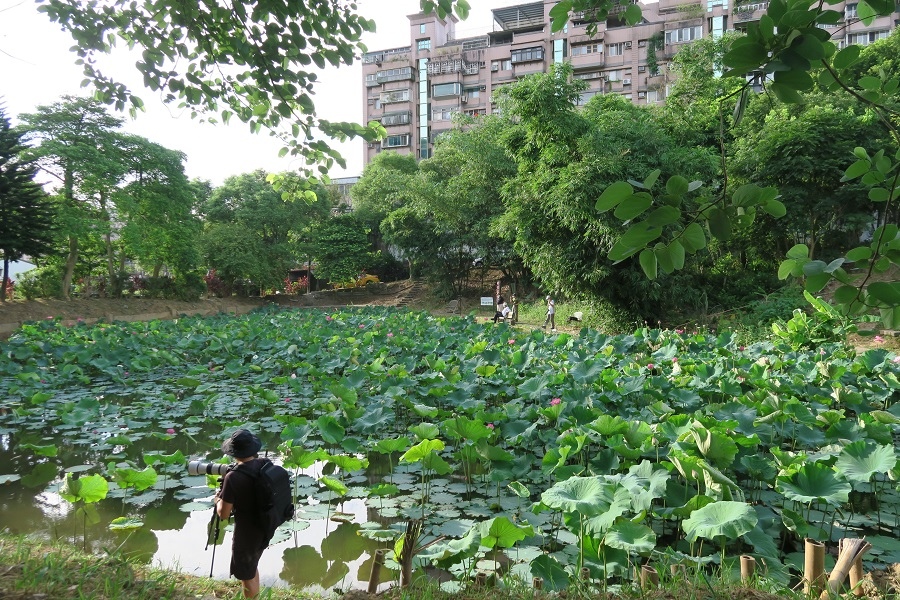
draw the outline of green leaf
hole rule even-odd
[[[786,257],[793,259],[809,259],[809,248],[804,244],[796,244],[787,252]]]
[[[641,7],[637,4],[629,4],[625,11],[625,21],[629,26],[633,26],[637,24],[641,21],[642,16],[642,12]]]
[[[515,545],[517,542],[534,535],[533,527],[530,525],[519,526],[512,522],[506,517],[496,517],[487,521],[479,523],[478,527],[481,538],[481,544],[486,547],[491,548],[509,548]]]
[[[541,496],[542,503],[552,509],[560,510],[567,513],[578,513],[587,517],[594,516],[600,513],[602,509],[608,506],[603,481],[598,477],[581,477],[576,476],[557,482],[549,489],[543,492]]]
[[[605,212],[617,206],[625,199],[631,197],[634,193],[634,188],[628,183],[623,181],[619,181],[613,183],[605,189],[596,203],[595,209],[601,212]]]
[[[681,196],[687,193],[689,184],[687,179],[679,175],[674,175],[666,182],[666,189],[668,194]]]
[[[443,450],[445,446],[443,442],[439,440],[429,439],[425,439],[412,447],[403,454],[400,458],[400,462],[408,462],[412,463],[421,461],[431,454]]]
[[[758,518],[753,507],[743,502],[727,501],[714,502],[692,512],[689,518],[683,522],[683,528],[689,541],[693,541],[700,537],[712,540],[722,537],[729,541],[735,540],[746,534],[756,527]]]
[[[75,478],[72,473],[66,473],[66,479],[60,491],[60,495],[66,500],[73,503],[79,501],[87,503],[94,503],[106,498],[109,490],[108,482],[101,476],[97,474]]]
[[[644,248],[639,255],[639,260],[641,267],[644,272],[646,277],[651,280],[655,280],[657,276],[657,258],[655,253],[652,250]]]
[[[797,266],[797,261],[793,259],[787,259],[780,264],[777,274],[779,280],[784,280],[792,274],[794,270]]]
[[[794,87],[776,82],[773,82],[766,87],[782,102],[790,104],[803,104],[805,101],[801,94]]]
[[[726,241],[731,238],[732,230],[732,225],[728,215],[724,210],[718,207],[713,207],[709,214],[709,221],[708,221],[710,233],[717,239],[721,241]]]
[[[765,203],[762,207],[763,210],[775,218],[779,218],[784,217],[787,213],[786,208],[784,204],[778,200],[773,199]]]
[[[867,291],[870,296],[883,303],[889,306],[900,306],[900,282],[874,282],[868,286]]]
[[[684,268],[685,260],[685,248],[678,240],[674,240],[668,245],[669,254],[671,258],[673,267],[676,270],[680,270]]]
[[[695,252],[705,247],[707,242],[707,239],[702,227],[697,223],[695,222],[686,227],[683,232],[681,237],[681,241],[686,251],[693,254]]]
[[[323,476],[318,480],[324,487],[342,497],[348,494],[349,488],[339,480],[333,477],[327,476]]]
[[[650,225],[662,227],[677,222],[681,217],[681,210],[673,206],[661,206],[652,211],[646,218],[646,220]],[[685,180],[685,186],[687,183]]]
[[[786,499],[806,504],[816,501],[823,501],[833,505],[837,505],[847,502],[851,488],[850,484],[839,480],[833,470],[825,464],[819,463],[806,463],[793,474],[779,476],[776,481],[776,490],[783,494]]]
[[[842,70],[854,64],[859,58],[861,48],[855,44],[848,46],[836,54],[835,53],[833,65],[836,70]]]
[[[877,77],[871,76],[864,76],[858,80],[858,84],[861,89],[872,91],[877,91],[881,89],[881,79]]]
[[[630,553],[646,554],[652,552],[656,545],[656,535],[653,530],[643,524],[633,522],[627,519],[622,519],[610,527],[602,541],[605,546],[624,550]]]
[[[623,221],[628,221],[641,214],[647,210],[652,204],[652,198],[647,192],[639,192],[623,200],[617,207],[614,212],[614,216]]]
[[[836,471],[851,482],[864,483],[869,482],[876,473],[889,474],[897,464],[897,459],[894,448],[889,445],[877,445],[863,440],[859,440],[844,447],[835,464]]]

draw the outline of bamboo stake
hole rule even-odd
[[[841,549],[835,566],[828,580],[826,588],[819,596],[820,600],[828,600],[831,596],[836,594],[852,569],[855,562],[866,552],[873,546],[863,539],[846,539],[842,540]]]
[[[823,588],[825,580],[824,564],[825,548],[824,544],[806,537],[805,544],[805,555],[804,578],[803,582],[804,586],[804,593],[818,595]]]
[[[538,591],[543,589],[543,579],[539,577],[534,577],[533,580],[533,589]]]
[[[367,592],[370,594],[376,593],[379,581],[381,568],[384,563],[384,559],[385,553],[384,549],[377,549],[375,554],[368,584]]]
[[[747,555],[743,555],[740,557],[741,579],[742,583],[747,583],[754,577],[756,562],[754,557]]]
[[[659,576],[657,571],[655,568],[648,565],[643,565],[641,568],[641,576],[640,574],[641,587],[643,590],[654,589],[658,586],[659,580]]]
[[[860,557],[859,555],[852,565],[849,574],[849,581],[851,589],[851,593],[857,597],[861,597],[865,595],[865,592],[860,584],[864,576],[864,574],[861,555]]]
[[[485,587],[487,584],[487,573],[483,572],[476,573],[475,582],[476,587]]]

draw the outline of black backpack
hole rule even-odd
[[[290,473],[282,467],[273,463],[268,459],[258,459],[259,468],[236,468],[235,471],[245,474],[252,478],[255,482],[257,513],[257,523],[265,533],[266,545],[270,541],[278,527],[294,517],[295,511],[290,480]]]

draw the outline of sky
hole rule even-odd
[[[296,171],[301,165],[297,158],[277,158],[282,144],[265,131],[251,135],[248,126],[236,119],[228,125],[211,125],[192,120],[189,111],[179,110],[176,104],[166,106],[155,93],[143,88],[134,65],[134,56],[121,49],[103,62],[103,69],[131,86],[133,91],[144,100],[146,110],[132,120],[126,112],[118,115],[126,120],[123,130],[146,138],[163,146],[187,154],[186,171],[189,178],[206,179],[219,186],[227,177],[260,169],[270,172]],[[89,95],[92,88],[81,88],[82,73],[71,50],[72,38],[37,10],[35,0],[0,0],[0,100],[15,125],[18,114],[34,112],[37,106],[52,104],[66,94]],[[361,65],[357,63],[320,72],[314,100],[320,119],[361,122],[363,95]],[[370,51],[409,45],[408,15],[419,12],[419,0],[357,0],[359,13],[377,23],[377,31],[362,38]],[[467,20],[456,24],[457,38],[482,34],[494,28],[490,9],[518,4],[517,0],[471,0],[472,9]],[[332,141],[347,161],[346,171],[336,165],[329,174],[332,178],[359,175],[363,168],[363,141],[356,140],[340,144]]]

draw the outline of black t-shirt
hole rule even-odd
[[[257,505],[256,479],[242,471],[247,471],[258,474],[260,468],[268,459],[257,458],[240,464],[234,469],[226,473],[220,496],[224,501],[233,504],[234,530],[233,548],[235,552],[242,551],[253,551],[265,547],[268,541],[265,532],[259,527],[259,511]]]

